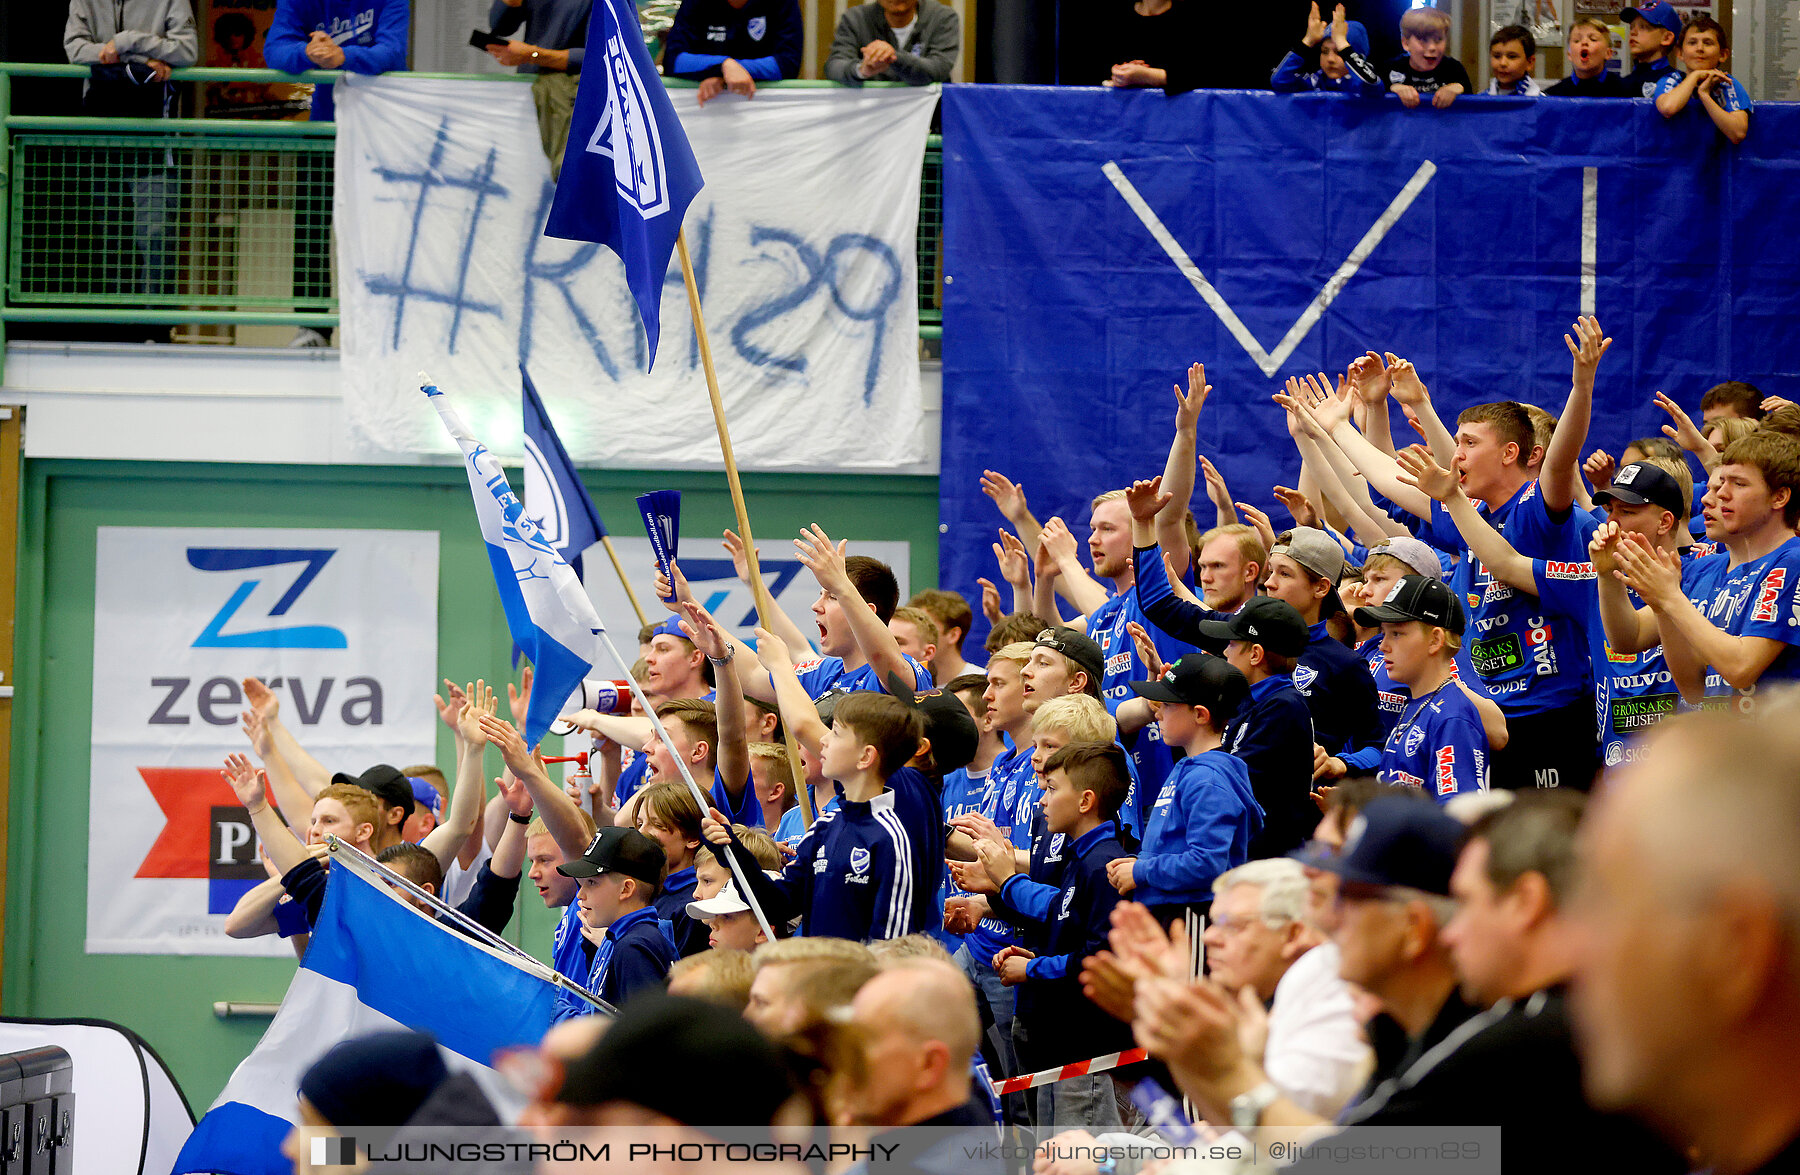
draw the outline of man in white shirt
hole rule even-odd
[[[1371,1057],[1355,1017],[1351,991],[1339,975],[1338,949],[1305,920],[1309,887],[1303,867],[1294,860],[1279,858],[1253,861],[1220,875],[1214,885],[1212,920],[1204,934],[1211,977],[1226,988],[1239,993],[1248,1052],[1260,1037],[1263,1068],[1271,1081],[1291,1100],[1324,1117],[1333,1117],[1368,1077]]]

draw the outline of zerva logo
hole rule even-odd
[[[236,631],[225,631],[262,582],[262,576],[242,579],[227,600],[191,645],[195,648],[268,649],[347,649],[347,635],[338,628],[322,625],[302,625],[267,627],[243,627],[256,624],[261,618],[243,617]],[[189,564],[201,572],[238,572],[301,565],[284,592],[268,610],[267,618],[285,617],[337,550],[333,549],[226,548],[191,547],[186,551]]]

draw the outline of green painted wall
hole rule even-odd
[[[90,956],[84,953],[95,545],[98,526],[343,527],[440,531],[439,658],[444,676],[503,680],[509,669],[510,643],[461,468],[316,467],[28,461],[21,524],[14,716],[1,1009],[8,1015],[99,1018],[121,1022],[144,1036],[165,1058],[197,1111],[203,1110],[259,1038],[267,1020],[219,1021],[212,1013],[213,1001],[279,1002],[296,967],[292,961],[142,956]],[[910,542],[913,587],[935,584],[937,565],[937,481],[928,477],[753,475],[744,479],[753,525],[765,553],[810,521],[837,535]],[[584,477],[604,518],[623,534],[640,533],[633,495],[655,488],[681,488],[685,533],[716,534],[733,520],[723,475],[588,472]],[[545,957],[553,921],[527,885],[509,936]],[[453,762],[449,733],[439,727],[439,762]]]

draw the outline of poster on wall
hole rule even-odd
[[[87,953],[280,956],[291,948],[274,936],[240,942],[224,936],[225,918],[240,897],[267,877],[247,815],[219,773],[225,755],[249,748],[241,726],[244,677],[261,677],[278,698],[279,717],[301,746],[328,768],[357,773],[378,762],[407,766],[435,756],[438,544],[435,531],[101,527],[97,536],[86,943]],[[308,813],[287,813],[288,822],[304,830]]]
[[[254,69],[268,68],[262,49],[275,15],[272,0],[209,0],[201,9],[201,33],[205,47],[204,66],[217,68]],[[293,120],[307,117],[312,86],[306,84],[260,83],[233,81],[202,84],[203,108],[206,117],[253,118]]]

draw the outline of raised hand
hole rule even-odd
[[[499,793],[504,799],[509,811],[521,817],[530,817],[534,810],[534,803],[527,789],[509,770],[498,775],[494,781]]]
[[[998,588],[993,582],[985,578],[978,578],[977,582],[981,589],[981,612],[991,625],[1000,623],[1005,614],[1001,608]]]
[[[246,703],[266,722],[272,721],[278,717],[279,709],[279,698],[259,678],[247,677],[242,682]]]
[[[1394,399],[1403,406],[1417,410],[1429,402],[1429,394],[1412,363],[1390,353],[1385,356],[1387,361],[1391,384],[1391,393]]]
[[[1030,513],[1023,486],[1013,482],[1004,474],[991,470],[984,470],[981,479],[981,489],[995,504],[1005,518],[1017,525]]]
[[[1316,1],[1310,5],[1306,32],[1303,38],[1303,44],[1310,46],[1318,46],[1324,39],[1327,32],[1327,26],[1321,14],[1319,6]]]
[[[794,540],[797,559],[813,573],[820,586],[838,596],[846,596],[855,590],[849,578],[845,561],[846,542],[834,542],[816,523],[802,530],[800,536]]]
[[[510,681],[507,686],[508,701],[514,724],[524,727],[529,707],[530,695],[534,678],[534,670],[528,662],[522,672],[520,685],[516,690]]]
[[[1322,374],[1316,378],[1308,374],[1300,384],[1305,393],[1301,398],[1322,428],[1329,433],[1350,419],[1351,409],[1349,390],[1347,386],[1334,393],[1330,389],[1329,379]]]
[[[693,594],[677,562],[671,561],[670,569],[673,579],[664,574],[659,563],[654,560],[651,565],[657,601],[667,610],[678,614],[681,601],[694,599]],[[741,569],[738,576],[747,583],[748,569]]]
[[[473,748],[482,746],[488,740],[481,722],[482,716],[492,716],[496,714],[498,701],[495,691],[481,679],[464,687],[468,702],[459,717],[456,728],[458,736],[466,746]]]
[[[1459,484],[1456,474],[1439,465],[1430,451],[1420,444],[1414,444],[1396,453],[1396,460],[1400,467],[1399,481],[1417,488],[1438,502],[1446,502],[1457,492]]]
[[[1185,396],[1179,384],[1173,386],[1177,402],[1176,429],[1183,431],[1191,431],[1196,427],[1200,413],[1213,388],[1207,383],[1203,364],[1195,363],[1188,370],[1188,390]]]
[[[253,814],[267,806],[265,784],[261,774],[248,757],[241,754],[234,753],[227,756],[221,774],[241,804]]]
[[[1709,452],[1715,452],[1714,448],[1702,435],[1688,414],[1668,396],[1659,391],[1654,395],[1654,403],[1671,417],[1673,424],[1663,426],[1661,431],[1685,450],[1703,457]]]
[[[1573,327],[1575,338],[1565,334],[1564,340],[1573,358],[1573,382],[1591,389],[1600,360],[1614,341],[1609,337],[1605,337],[1596,319],[1591,316],[1580,316]]]
[[[728,642],[711,615],[694,601],[684,601],[682,605],[684,618],[681,624],[683,630],[698,649],[710,659],[723,660],[726,656]]]
[[[273,737],[262,715],[254,710],[241,712],[242,729],[258,757],[267,760],[273,751]]]
[[[441,719],[453,734],[457,734],[459,719],[468,700],[463,688],[446,678],[444,682],[449,701],[442,696],[434,694],[434,702]]]
[[[1219,471],[1209,459],[1201,455],[1199,462],[1208,498],[1222,515],[1230,515],[1235,522],[1235,513],[1233,501],[1227,483]]]
[[[1133,640],[1135,650],[1139,659],[1144,665],[1149,679],[1154,680],[1162,676],[1166,668],[1151,637],[1142,625],[1136,622],[1128,622],[1127,631]]]
[[[792,670],[791,652],[786,643],[780,637],[766,629],[759,627],[753,630],[756,641],[756,653],[759,661],[764,667],[772,670],[779,666]]]
[[[1134,520],[1146,523],[1152,522],[1159,511],[1173,500],[1173,494],[1161,491],[1161,475],[1151,479],[1135,481],[1126,491],[1126,503]]]
[[[526,746],[518,730],[510,723],[494,714],[484,713],[477,716],[481,732],[487,740],[498,748],[506,765],[517,776],[536,770],[541,771],[530,748]]]
[[[729,844],[730,840],[728,829],[729,821],[718,809],[709,807],[708,813],[703,819],[701,828],[704,837],[711,845],[722,846]]]
[[[1319,514],[1307,497],[1296,489],[1283,486],[1274,486],[1272,491],[1277,500],[1287,509],[1293,517],[1297,526],[1317,528],[1319,524]]]
[[[1347,19],[1345,5],[1340,3],[1334,7],[1331,29],[1334,44],[1340,52],[1350,47],[1350,43],[1347,31]]]
[[[729,555],[733,563],[736,576],[739,580],[747,585],[751,583],[749,555],[740,536],[728,528],[723,533],[722,545]],[[760,563],[760,549],[755,555]]]
[[[1597,448],[1586,460],[1583,465],[1583,470],[1590,484],[1596,492],[1609,487],[1617,467],[1615,459],[1603,450]]]
[[[1259,509],[1244,502],[1236,502],[1235,507],[1257,531],[1265,550],[1272,550],[1275,545],[1275,534],[1269,517]]]
[[[1381,356],[1371,351],[1353,361],[1349,366],[1346,374],[1347,382],[1353,391],[1364,403],[1372,405],[1380,402],[1388,396],[1390,388],[1386,367]]]
[[[1040,577],[1060,568],[1064,563],[1078,558],[1076,540],[1061,518],[1053,516],[1043,524],[1039,550],[1048,555],[1051,561],[1049,569],[1039,563],[1038,572]]]
[[[1002,528],[998,532],[1001,540],[991,546],[1003,577],[1010,585],[1029,584],[1030,578],[1031,562],[1023,544],[1012,532]]]

